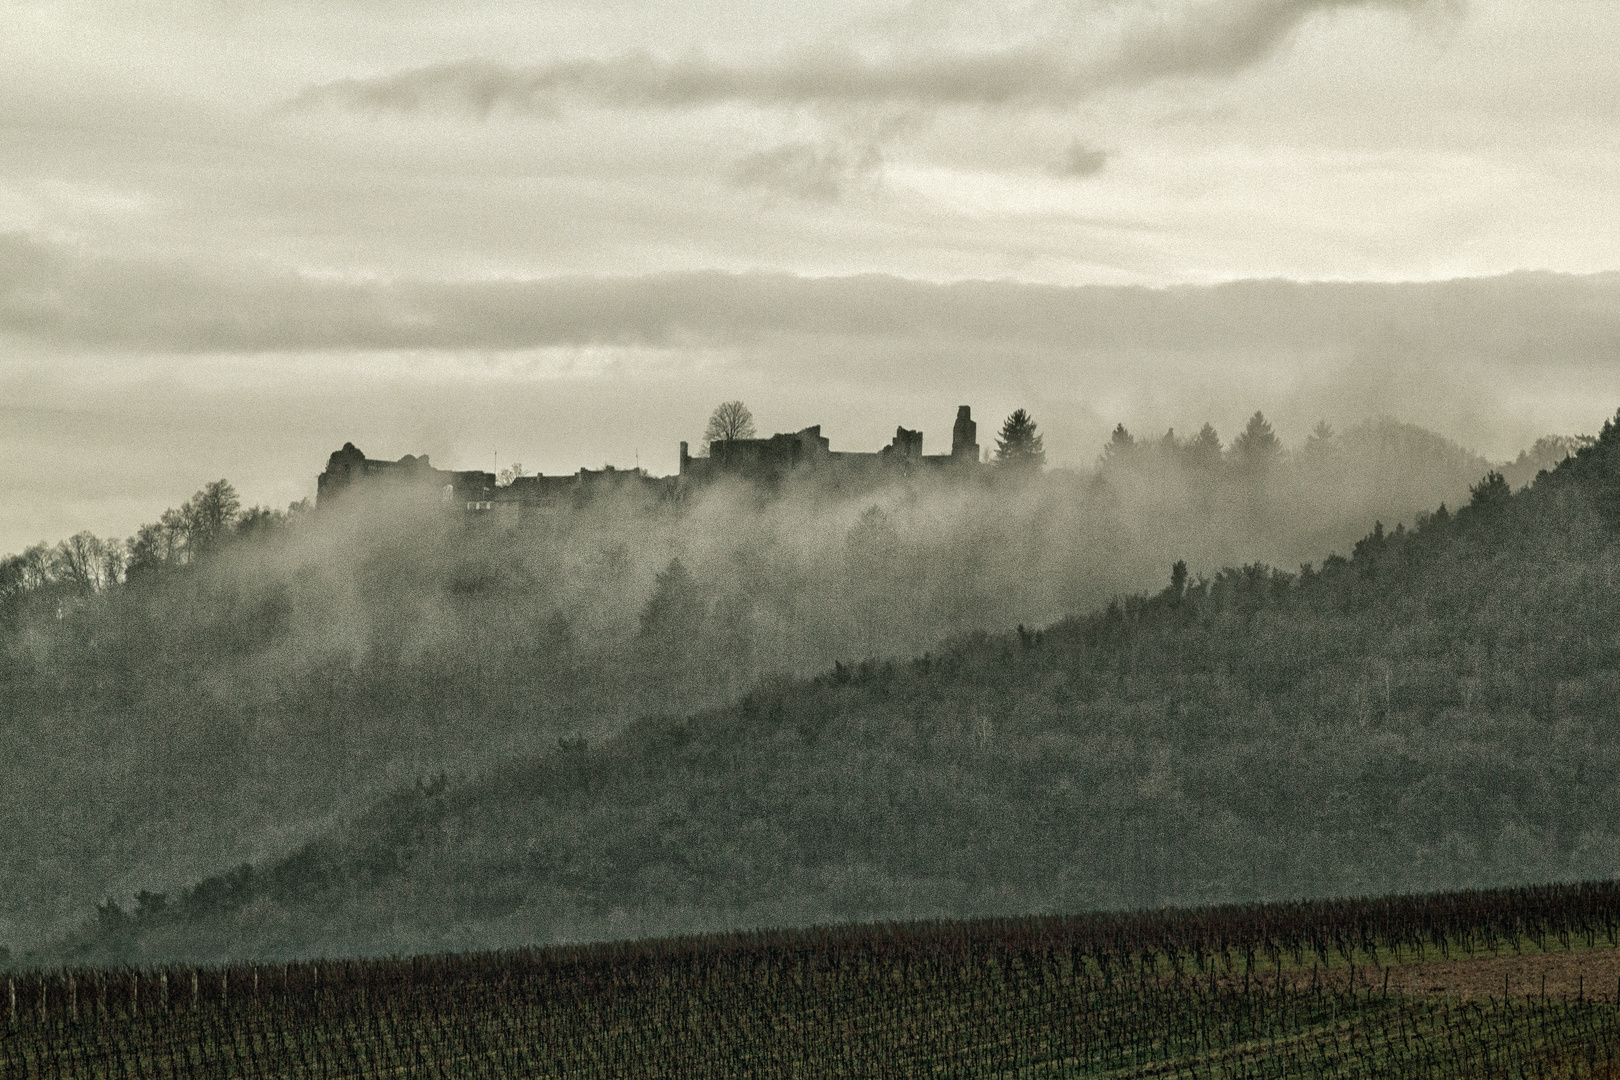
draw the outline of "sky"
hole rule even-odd
[[[429,452],[440,467],[525,466],[551,474],[610,463],[668,473],[719,400],[745,399],[766,433],[820,423],[836,449],[876,449],[903,423],[941,450],[958,404],[972,404],[984,443],[1011,408],[1033,411],[1055,464],[1088,467],[1115,422],[1153,434],[1212,421],[1228,439],[1258,407],[1296,444],[1319,418],[1342,424],[1380,413],[1425,425],[1499,459],[1544,433],[1594,431],[1620,404],[1620,4],[1609,0],[931,0],[814,4],[356,0],[0,0],[0,553],[83,529],[121,536],[223,475],[251,502],[280,506],[311,493],[327,453],[352,440],[374,458]]]

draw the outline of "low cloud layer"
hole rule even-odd
[[[670,58],[639,50],[608,59],[565,59],[524,67],[473,59],[416,68],[378,77],[342,79],[309,87],[291,102],[294,109],[332,106],[377,113],[446,109],[486,116],[496,108],[553,117],[569,104],[615,109],[685,109],[737,103],[766,108],[788,108],[808,105],[934,107],[964,106],[1064,108],[1106,89],[1185,77],[1231,75],[1267,57],[1305,18],[1351,6],[1414,9],[1430,6],[1430,0],[1243,0],[1198,3],[1170,15],[1156,6],[1138,14],[1109,46],[1099,49],[1077,40],[973,52],[928,50],[870,57],[850,48],[825,48],[762,62],[728,62],[697,51]]]
[[[1427,283],[1237,282],[1211,287],[1048,286],[1006,281],[927,282],[882,275],[813,278],[784,274],[701,273],[482,281],[354,281],[174,260],[109,258],[16,235],[0,241],[0,335],[10,358],[0,373],[0,452],[17,467],[0,484],[8,515],[0,550],[89,530],[118,536],[221,474],[239,483],[246,499],[282,505],[306,494],[325,454],[352,439],[380,457],[427,452],[447,466],[492,468],[492,455],[552,474],[609,463],[674,472],[679,441],[699,439],[707,412],[720,400],[746,399],[766,432],[821,423],[837,449],[876,450],[902,425],[926,431],[926,452],[939,450],[958,404],[972,404],[983,442],[1012,408],[1029,407],[1042,426],[1053,465],[1091,467],[1115,423],[1152,437],[1213,422],[1227,438],[1259,407],[1293,446],[1323,417],[1340,427],[1383,413],[1426,426],[1500,461],[1547,433],[1593,432],[1620,404],[1620,275],[1523,274]]]
[[[882,164],[881,151],[874,145],[857,148],[854,153],[836,145],[820,145],[810,142],[793,142],[745,156],[732,169],[732,182],[740,188],[761,190],[771,195],[811,202],[829,203],[838,201],[852,188],[872,185]]]
[[[1231,349],[1291,352],[1303,357],[1353,349],[1407,348],[1409,355],[1464,354],[1510,366],[1548,362],[1606,366],[1620,349],[1620,275],[1527,274],[1427,283],[1237,282],[1215,286],[1053,286],[988,280],[940,284],[880,275],[816,278],[774,273],[699,273],[481,281],[342,281],[236,266],[101,257],[20,235],[0,238],[0,333],[56,346],[242,353],[326,350],[471,349],[515,350],[565,346],[750,349],[765,340],[800,338],[891,340],[908,345],[968,340],[1084,352],[1092,349],[1197,354]]]

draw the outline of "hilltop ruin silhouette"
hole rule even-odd
[[[643,469],[580,469],[573,474],[520,476],[501,486],[495,473],[476,470],[441,470],[431,465],[428,455],[406,455],[396,461],[369,458],[351,442],[331,454],[325,470],[317,478],[317,507],[330,507],[351,490],[385,485],[435,497],[448,506],[474,513],[500,509],[550,506],[627,488],[653,498],[675,498],[693,487],[729,478],[774,485],[794,474],[806,473],[841,485],[877,483],[919,470],[967,474],[980,468],[980,450],[969,405],[958,406],[949,454],[924,455],[922,431],[898,427],[890,444],[875,452],[833,451],[818,425],[765,438],[718,440],[710,444],[708,457],[690,455],[688,442],[681,442],[678,474],[656,478]]]

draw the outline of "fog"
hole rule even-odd
[[[494,455],[554,474],[607,463],[673,473],[679,440],[696,440],[715,401],[744,398],[767,433],[820,424],[836,450],[877,448],[901,425],[925,430],[925,452],[936,453],[958,403],[971,403],[985,428],[1020,406],[1042,423],[1050,465],[1089,472],[1116,423],[1153,438],[1171,426],[1188,435],[1207,420],[1230,436],[1259,408],[1294,448],[1322,418],[1342,429],[1383,414],[1424,426],[1501,461],[1547,432],[1594,431],[1620,390],[1614,364],[1620,278],[1543,275],[1412,284],[1257,281],[1171,289],[1050,287],[1015,281],[936,284],[876,275],[829,279],[763,274],[712,274],[448,284],[405,280],[344,285],[323,278],[152,260],[94,260],[68,246],[13,242],[27,268],[0,285],[0,323],[34,325],[45,341],[13,342],[0,372],[0,450],[11,467],[0,473],[0,551],[82,530],[122,536],[211,477],[229,476],[247,501],[281,506],[313,492],[313,478],[328,451],[351,440],[379,458],[428,453],[442,465],[489,468]]]
[[[473,4],[32,0],[10,6],[0,52],[0,549],[0,673],[0,949],[26,950],[94,909],[284,853],[428,777],[488,777],[498,765],[865,657],[918,656],[984,632],[1041,625],[1164,585],[1180,560],[1196,579],[1258,561],[1290,571],[1446,503],[1455,508],[1493,465],[1517,488],[1559,459],[1620,400],[1620,231],[1605,228],[1620,181],[1620,6],[1585,0],[1140,0],[773,5],[729,0],[682,6],[545,0]],[[883,446],[898,423],[927,430],[931,454],[958,404],[972,404],[987,447],[1000,416],[1027,407],[1044,430],[1047,468],[1037,475],[893,476],[881,483],[795,477],[768,491],[722,482],[669,496],[633,487],[524,514],[461,515],[375,493],[315,513],[304,504],[325,454],[351,440],[379,459],[427,453],[441,466],[488,469],[520,460],[551,475],[606,463],[666,475],[717,400],[748,400],[764,434],[820,424],[836,452]]]
[[[1316,434],[1286,450],[1259,417],[1226,448],[1213,432],[1133,437],[1120,428],[1094,468],[1021,475],[989,466],[968,477],[921,473],[872,484],[797,473],[773,489],[724,480],[673,497],[629,486],[550,507],[467,516],[395,490],[357,491],[335,508],[235,515],[206,539],[196,523],[205,492],[123,549],[129,569],[76,575],[66,549],[37,548],[8,562],[4,626],[6,835],[0,944],[16,951],[82,917],[94,902],[172,889],[238,863],[275,856],[398,788],[442,773],[467,778],[570,737],[601,737],[644,715],[676,715],[734,698],[756,683],[865,658],[919,655],[965,633],[1046,624],[1124,593],[1161,589],[1177,559],[1198,575],[1257,560],[1288,568],[1343,550],[1376,520],[1392,527],[1444,502],[1459,503],[1491,464],[1426,430],[1382,419]],[[1562,456],[1568,445],[1545,441],[1509,469],[1520,484]]]

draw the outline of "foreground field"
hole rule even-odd
[[[1053,919],[858,927],[401,960],[152,971],[83,970],[11,977],[0,1065],[5,1077],[602,1077],[1551,1077],[1619,1077],[1620,886],[1604,883],[1540,889]]]

